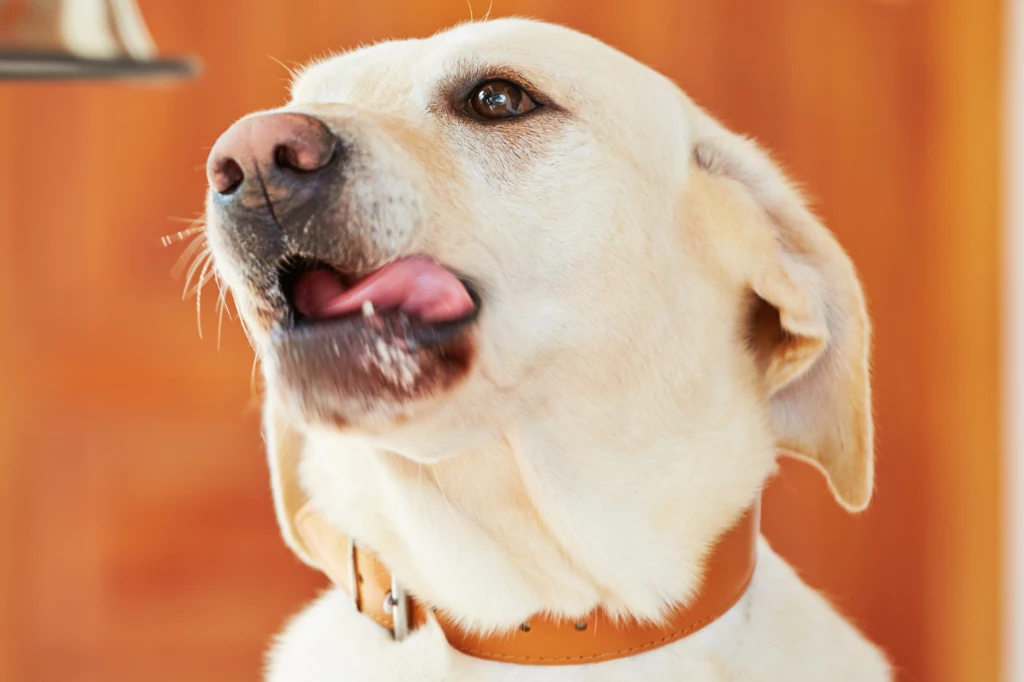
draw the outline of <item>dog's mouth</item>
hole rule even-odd
[[[428,257],[413,256],[397,260],[363,276],[341,273],[326,262],[292,259],[279,272],[279,283],[287,304],[287,316],[270,332],[267,363],[277,391],[300,419],[338,426],[365,423],[370,416],[391,420],[410,415],[417,404],[454,388],[468,375],[475,353],[473,328],[481,309],[480,297],[467,281]]]
[[[363,276],[341,273],[325,262],[306,259],[291,259],[279,270],[280,286],[289,306],[288,327],[330,326],[338,330],[367,326],[378,328],[382,326],[395,327],[403,331],[403,339],[411,343],[442,342],[459,329],[475,320],[480,307],[480,299],[468,282],[429,258],[415,256],[399,259]]]

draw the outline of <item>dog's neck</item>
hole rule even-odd
[[[482,630],[514,628],[536,613],[584,614],[599,606],[612,616],[656,620],[698,591],[708,548],[733,525],[752,504],[768,471],[750,465],[749,478],[724,487],[712,506],[665,494],[658,482],[644,486],[628,479],[597,485],[602,472],[553,467],[551,462],[538,462],[539,450],[511,445],[427,465],[326,434],[308,437],[301,477],[314,507],[332,524],[350,534],[377,553],[413,593],[455,615],[467,627]],[[664,478],[676,478],[680,472],[665,471]],[[643,454],[637,457],[636,468],[643,468]]]

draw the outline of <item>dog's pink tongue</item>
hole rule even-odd
[[[337,317],[361,310],[365,302],[369,301],[375,310],[383,311],[397,309],[428,322],[439,322],[461,318],[472,312],[474,304],[465,287],[453,274],[432,260],[414,257],[398,260],[376,271],[350,288],[345,289],[339,277],[335,273],[324,270],[313,271],[302,275],[295,284],[293,298],[296,308],[307,317],[319,320]]]

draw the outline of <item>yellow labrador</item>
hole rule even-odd
[[[289,623],[269,657],[267,678],[274,682],[361,680],[449,681],[871,681],[892,679],[886,658],[756,536],[757,501],[780,453],[809,459],[825,470],[838,502],[853,512],[867,505],[872,491],[873,453],[868,369],[869,321],[851,260],[756,144],[723,128],[663,76],[593,39],[561,27],[525,20],[467,23],[427,39],[387,42],[315,62],[296,76],[288,106],[247,116],[224,133],[209,156],[208,232],[218,274],[231,289],[266,372],[265,425],[276,510],[290,548],[339,583]]]

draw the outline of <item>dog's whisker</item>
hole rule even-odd
[[[212,281],[214,281],[216,277],[216,272],[214,268],[214,260],[211,254],[211,256],[207,258],[207,262],[194,288],[196,295]]]
[[[195,237],[185,248],[174,264],[171,270],[172,279],[176,280],[180,278],[182,273],[189,264],[192,258],[196,256],[196,252],[204,249],[207,243],[207,237],[204,233]]]
[[[205,230],[205,226],[195,226],[161,237],[161,244],[166,247],[180,242],[192,236],[200,233]]]
[[[220,276],[216,276],[215,281],[219,291],[218,297],[221,310],[226,312],[229,320],[233,321],[234,317],[228,304],[227,296],[229,292],[229,288],[224,283]]]
[[[209,280],[212,275],[210,272],[213,262],[212,254],[208,254],[204,261],[205,263],[200,273],[198,281],[195,288],[196,296],[196,313],[199,338],[203,339],[201,316],[201,302],[202,298],[201,294],[203,287]]]
[[[226,288],[215,271],[213,255],[209,248],[204,216],[195,219],[173,218],[169,220],[188,223],[189,227],[161,238],[161,243],[165,246],[170,246],[191,238],[172,268],[171,274],[174,279],[179,279],[184,271],[185,279],[182,291],[182,300],[186,299],[194,293],[196,297],[196,318],[199,337],[203,339],[202,322],[202,290],[212,280],[216,281],[218,288],[218,300],[217,304],[218,326],[217,344],[219,349],[221,344],[223,320],[223,316],[227,307]],[[232,313],[228,310],[228,320],[233,319]]]
[[[250,374],[250,393],[251,399],[258,401],[259,397],[259,390],[257,380],[257,369],[260,358],[259,351],[253,345],[255,352]],[[249,336],[248,331],[246,331],[247,337]],[[243,323],[243,329],[246,327]]]
[[[184,299],[197,269],[202,266],[198,265],[210,255],[205,235],[202,235],[187,247],[185,253],[183,253],[171,274],[176,279],[180,277],[182,271],[187,267],[186,277],[182,292],[182,297]]]
[[[171,246],[193,236],[204,232],[206,228],[206,224],[205,215],[201,215],[195,218],[169,217],[168,221],[186,224],[186,228],[168,235],[161,237],[160,242],[165,247]]]
[[[221,346],[223,319],[226,306],[226,291],[219,277],[214,277],[219,292],[216,307],[218,320],[217,335],[217,348],[219,351]]]
[[[251,348],[258,354],[258,348],[251,330],[249,328],[244,317],[239,314],[238,318],[244,334]],[[232,299],[234,302],[234,296],[232,293]],[[236,307],[237,309],[237,302]]]
[[[183,300],[197,294],[200,289],[209,281],[209,276],[208,269],[213,258],[212,253],[207,251],[198,257],[190,268],[185,285],[186,287],[182,295]]]

